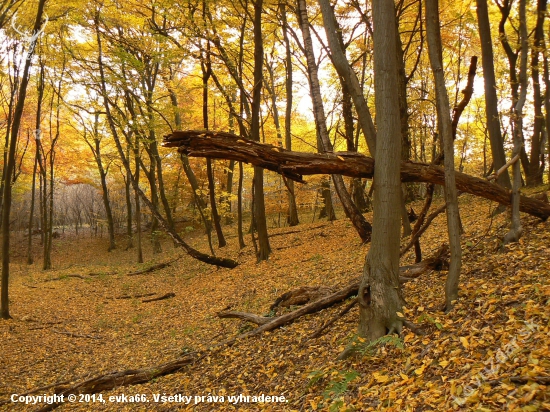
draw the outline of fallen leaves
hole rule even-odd
[[[47,279],[74,273],[75,268],[46,273],[34,269],[13,276],[14,322],[0,324],[1,344],[0,393],[22,392],[51,383],[127,368],[151,367],[196,350],[209,350],[208,357],[177,374],[167,375],[130,390],[149,393],[284,394],[290,401],[285,407],[262,404],[262,410],[318,410],[339,409],[403,411],[412,410],[548,410],[550,328],[547,241],[548,223],[529,228],[529,239],[496,256],[492,250],[492,239],[498,232],[490,232],[486,239],[467,237],[486,224],[486,212],[475,205],[463,208],[464,241],[477,246],[465,248],[465,268],[461,282],[460,298],[451,314],[438,312],[445,276],[433,271],[405,285],[406,307],[396,315],[419,324],[430,333],[420,338],[404,327],[402,349],[386,341],[343,363],[334,360],[356,333],[357,308],[335,322],[321,338],[309,339],[311,333],[336,315],[348,303],[303,318],[283,328],[252,339],[239,341],[229,347],[209,349],[212,345],[238,333],[243,324],[214,317],[220,308],[264,314],[278,295],[301,286],[346,284],[360,273],[368,247],[353,242],[353,230],[343,219],[325,226],[305,225],[299,230],[287,228],[275,230],[272,245],[276,251],[269,261],[256,266],[252,247],[243,250],[240,267],[232,271],[216,270],[183,257],[180,264],[160,269],[155,275],[127,277],[122,274],[135,270],[123,251],[112,251],[113,261],[101,268],[91,258],[81,273],[106,271],[115,274],[84,279],[66,276],[56,282],[43,283]],[[444,216],[439,216],[421,241],[426,256],[438,248],[445,225]],[[145,305],[140,299],[153,292],[153,297],[175,292],[172,298]],[[101,337],[103,339],[83,339],[54,331]],[[98,405],[75,405],[76,410],[99,410]],[[107,395],[130,392],[128,387],[110,390]],[[259,405],[241,405],[238,410],[257,410]],[[90,240],[82,250],[101,248]],[[157,259],[160,263],[175,257],[167,253]],[[197,405],[196,411],[209,411],[209,405]],[[319,379],[312,383],[310,376],[315,370]],[[505,217],[499,216],[494,227],[501,225]],[[403,258],[412,260],[412,253]]]

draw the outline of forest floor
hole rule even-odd
[[[219,319],[215,314],[225,308],[264,315],[281,293],[306,285],[344,286],[359,277],[369,245],[363,245],[342,212],[334,223],[323,221],[270,230],[273,253],[269,261],[257,264],[249,234],[246,238],[247,247],[239,252],[234,227],[225,228],[230,245],[215,252],[220,256],[236,258],[241,264],[233,270],[215,268],[190,259],[165,238],[161,254],[153,256],[147,243],[145,253],[147,264],[135,265],[135,249],[124,251],[124,239],[119,239],[120,248],[107,254],[107,239],[65,234],[54,240],[53,270],[41,271],[40,262],[26,266],[23,250],[14,254],[10,292],[12,321],[0,321],[0,403],[0,410],[38,410],[40,406],[9,402],[10,396],[62,381],[75,382],[105,373],[160,365],[196,350],[205,350],[205,357],[173,374],[161,377],[145,384],[118,388],[101,394],[104,402],[65,402],[57,410],[106,411],[129,410],[186,410],[207,411],[246,410],[299,411],[322,410],[448,411],[455,410],[498,411],[550,411],[550,223],[523,215],[524,237],[498,254],[499,239],[507,232],[506,213],[490,218],[495,204],[465,195],[460,198],[464,235],[460,298],[454,310],[447,315],[437,310],[444,298],[445,272],[429,272],[404,285],[405,317],[426,329],[427,335],[417,336],[405,327],[402,337],[389,337],[371,346],[355,338],[358,319],[357,305],[316,339],[309,337],[323,323],[337,314],[348,302],[302,318],[282,328],[215,349],[207,349],[252,327],[237,319]],[[446,239],[445,214],[439,215],[421,241],[424,257],[432,256]],[[134,276],[127,273],[180,256],[184,256],[165,269]],[[345,361],[336,361],[338,355],[354,338],[360,354]],[[284,397],[284,402],[255,403],[253,398],[231,398],[239,395]],[[188,241],[202,251],[208,251],[203,236],[194,235]],[[175,402],[154,402],[154,395],[181,395]],[[144,395],[149,402],[124,402],[121,396]],[[172,298],[148,302],[143,301],[170,293],[176,294]],[[401,260],[402,265],[413,263],[414,257],[411,251]],[[52,395],[46,387],[33,395]]]

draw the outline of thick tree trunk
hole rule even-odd
[[[403,321],[397,313],[401,311],[403,301],[399,280],[400,211],[395,206],[401,202],[401,186],[399,164],[396,160],[401,158],[401,137],[398,96],[396,95],[398,71],[397,67],[395,6],[393,0],[373,0],[373,20],[375,104],[377,115],[377,129],[378,135],[375,159],[378,165],[374,177],[374,202],[372,244],[367,255],[362,277],[358,292],[358,299],[360,315],[358,330],[358,334],[368,340],[373,341],[387,334],[401,331]],[[341,356],[347,356],[345,351]]]
[[[540,155],[544,150],[543,142],[544,118],[542,107],[543,107],[543,101],[540,84],[539,54],[543,53],[544,47],[544,23],[546,12],[547,0],[538,0],[537,5],[537,20],[534,35],[534,43],[531,49],[531,74],[533,89],[533,103],[534,109],[533,132],[531,140],[531,147],[529,163],[529,169],[526,175],[526,182],[527,186],[543,185],[544,157]],[[521,22],[526,23],[520,19],[520,36],[521,34]],[[521,53],[527,53],[527,49]]]
[[[365,137],[371,155],[375,156],[376,144],[376,132],[373,121],[357,76],[350,65],[338,39],[334,12],[330,4],[329,0],[318,0],[322,12],[324,25],[331,53],[331,59],[338,73],[344,80],[348,86],[357,112],[359,123]]]
[[[225,132],[192,131],[177,131],[166,137],[164,143],[165,147],[178,147],[179,151],[189,156],[228,159],[249,163],[278,173],[290,179],[304,183],[303,175],[328,174],[339,174],[352,177],[372,178],[375,170],[375,163],[373,159],[358,153],[340,152],[319,154],[315,153],[294,152],[240,138]],[[457,172],[455,174],[457,189],[463,192],[468,193],[507,205],[511,203],[511,192],[501,186],[480,178]],[[417,162],[401,162],[401,181],[433,183],[439,185],[445,185],[444,171],[441,167]],[[520,196],[520,210],[545,220],[550,216],[550,204],[525,196]]]

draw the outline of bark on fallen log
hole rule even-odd
[[[222,312],[218,313],[218,317],[223,318],[236,318],[251,322],[261,326],[249,332],[242,334],[238,338],[255,336],[267,331],[275,329],[290,323],[304,315],[314,313],[339,303],[358,293],[359,283],[359,279],[345,287],[332,293],[322,297],[298,309],[286,314],[273,318],[261,316],[255,314],[243,312]],[[447,256],[448,258],[448,246],[444,245],[439,250],[435,256],[413,265],[400,267],[400,282],[405,283],[420,276],[422,274],[429,270],[440,270],[448,267]],[[297,295],[301,295],[303,288],[300,288],[283,295],[292,295],[293,291]]]
[[[155,378],[173,373],[194,362],[195,358],[193,355],[160,365],[147,368],[119,371],[99,376],[74,384],[61,383],[50,387],[53,393],[60,395],[79,394],[91,394],[113,389],[117,387],[133,385],[147,382]],[[58,403],[44,405],[39,411],[41,412],[50,411],[62,405]]]
[[[214,158],[241,161],[276,172],[290,179],[303,183],[303,175],[326,174],[339,174],[352,177],[372,178],[374,174],[374,160],[358,153],[348,152],[322,153],[308,153],[288,151],[284,149],[251,141],[226,132],[188,130],[190,131],[177,131],[165,137],[163,145],[167,147],[177,147],[178,151],[189,156]],[[503,187],[480,178],[456,172],[456,182],[458,190],[488,199],[508,206],[511,201],[511,192]],[[441,167],[415,162],[401,162],[401,182],[423,182],[444,185],[444,171]],[[520,204],[521,211],[546,220],[550,215],[550,204],[521,195]]]
[[[285,293],[276,299],[272,306],[270,307],[270,311],[274,310],[278,307],[287,307],[301,305],[311,302],[335,292],[334,288],[323,286],[304,286]]]

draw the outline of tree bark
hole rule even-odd
[[[316,126],[320,140],[323,146],[323,152],[331,152],[333,149],[329,138],[328,133],[318,77],[317,68],[309,26],[309,22],[305,0],[298,0],[297,16],[302,33],[307,62],[308,78],[310,89]],[[339,197],[346,215],[351,221],[364,243],[369,240],[372,231],[372,227],[355,205],[346,189],[342,176],[333,174],[332,179],[334,183],[335,189]]]
[[[0,319],[10,319],[9,306],[9,294],[8,289],[9,285],[10,257],[10,215],[12,200],[12,176],[15,169],[15,152],[22,118],[29,78],[29,74],[37,40],[35,39],[30,42],[19,91],[17,102],[14,113],[9,142],[9,148],[5,148],[8,152],[7,161],[3,177],[4,184],[3,191],[2,226],[2,272],[0,282],[1,291],[0,294]],[[38,35],[42,22],[42,17],[46,0],[40,0],[38,4],[37,12],[32,33]]]
[[[343,152],[327,153],[309,153],[288,151],[271,145],[265,145],[224,132],[191,131],[178,131],[166,136],[163,145],[167,147],[178,147],[179,151],[193,157],[207,157],[225,159],[232,159],[252,164],[281,174],[289,179],[303,183],[303,175],[328,174],[339,174],[352,177],[373,178],[375,167],[374,159],[358,153]],[[507,205],[511,205],[511,192],[501,186],[480,178],[457,172],[455,174],[457,189],[463,192],[468,193]],[[401,162],[401,181],[433,183],[439,185],[445,185],[444,171],[441,167],[417,162]],[[550,216],[550,205],[530,197],[520,196],[520,210],[545,220]]]
[[[400,332],[403,322],[397,313],[401,311],[403,303],[399,277],[400,210],[397,206],[401,201],[401,188],[399,164],[396,160],[401,158],[401,136],[398,97],[396,93],[398,72],[396,57],[397,53],[395,7],[393,0],[374,0],[372,4],[373,10],[373,23],[375,104],[377,116],[377,131],[378,137],[375,158],[378,165],[374,174],[374,213],[372,243],[367,255],[358,292],[358,299],[360,316],[358,330],[358,334],[368,340],[373,341],[389,333]],[[347,350],[341,354],[341,358],[347,356]]]
[[[286,98],[285,119],[285,148],[288,150],[292,150],[291,123],[292,117],[293,91],[293,70],[290,43],[288,35],[288,26],[285,3],[281,3],[280,6],[282,29],[285,48],[285,66],[286,70],[285,89]],[[290,180],[286,183],[288,191],[288,202],[287,223],[291,226],[295,226],[299,224],[299,220],[294,189],[294,182]]]
[[[526,175],[526,182],[527,186],[543,185],[544,156],[541,156],[544,150],[543,140],[544,118],[542,107],[543,107],[543,101],[540,84],[539,54],[543,53],[544,47],[544,23],[546,12],[547,0],[538,0],[537,5],[537,17],[536,26],[534,32],[534,43],[531,49],[531,74],[533,89],[533,106],[534,111],[533,130],[531,141],[531,146],[529,164],[529,169]],[[521,42],[524,43],[521,27],[521,25],[527,23],[520,18],[520,30]],[[521,62],[520,72],[523,69],[523,56]],[[522,56],[528,52],[526,48],[524,52],[522,47]],[[522,84],[521,73],[520,74],[520,82]],[[527,48],[527,38],[525,40]],[[520,2],[520,11],[522,6]]]
[[[262,26],[262,14],[263,0],[254,0],[254,81],[252,105],[251,134],[251,138],[259,143],[260,140],[260,114],[261,94],[263,82],[263,49]],[[255,167],[253,180],[254,188],[254,227],[258,234],[259,249],[257,255],[258,261],[267,260],[271,252],[268,235],[265,208],[265,203],[263,183],[263,169],[259,167]]]
[[[500,126],[498,108],[498,102],[496,92],[496,84],[494,68],[494,59],[487,4],[487,0],[476,0],[479,31],[481,43],[483,72],[485,88],[485,96],[486,116],[492,155],[495,169],[502,167],[506,162],[501,131]],[[505,188],[511,188],[510,178],[507,171],[498,178],[497,182]]]
[[[447,226],[451,252],[451,261],[445,288],[445,311],[451,311],[454,301],[458,300],[458,288],[461,265],[461,254],[459,213],[454,164],[454,144],[452,123],[450,115],[450,106],[444,78],[438,0],[425,0],[427,37],[430,61],[435,80],[436,92],[436,102],[438,117],[439,132],[441,137],[444,156],[445,182],[445,196],[447,220]]]
[[[514,122],[515,125],[513,137],[514,148],[513,149],[512,158],[520,155],[522,146],[523,114],[523,109],[527,95],[527,66],[528,38],[526,22],[526,0],[520,0],[519,7],[519,25],[521,52],[519,77],[520,85],[520,92],[515,106],[513,110]],[[520,217],[520,198],[521,176],[520,163],[517,158],[512,167],[513,175],[512,198],[512,212],[510,229],[503,239],[503,245],[513,242],[517,242],[520,238],[522,234],[522,229]],[[536,183],[531,175],[527,182],[532,184]],[[536,168],[539,168],[538,154],[535,160]],[[532,144],[541,144],[532,140]],[[528,177],[533,170],[529,170]],[[531,169],[533,162],[530,162]]]

